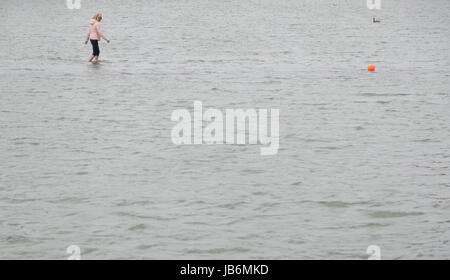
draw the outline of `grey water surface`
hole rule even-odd
[[[450,61],[450,0],[421,1],[417,0],[382,1],[382,10],[368,10],[365,0],[284,0],[221,0],[157,1],[81,0],[81,9],[68,9],[65,0],[35,1],[0,1],[0,259],[65,259],[67,246],[80,245],[82,259],[367,259],[366,248],[371,245],[380,246],[382,259],[450,259]],[[260,145],[173,145],[171,137],[173,109],[192,109],[194,100],[202,101],[204,108],[278,108],[280,112],[280,149],[276,156],[260,156]],[[101,61],[96,65],[86,62],[92,49],[84,44],[90,18],[96,12],[103,12],[102,28],[112,43],[100,42]],[[371,74],[365,69],[370,64],[376,65],[377,71]],[[382,19],[380,24],[372,24],[372,16]]]

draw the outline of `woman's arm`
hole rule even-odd
[[[86,41],[85,39],[85,44],[87,44],[89,40],[90,36],[90,28],[87,34]]]
[[[109,41],[106,36],[102,33],[101,27],[99,23],[97,23],[96,26],[97,31],[100,37],[107,41],[109,44]]]

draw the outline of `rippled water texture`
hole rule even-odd
[[[368,10],[365,1],[230,0],[153,1],[83,0],[81,10],[67,10],[65,0],[37,1],[16,0],[0,2],[0,259],[67,258],[66,249],[70,244],[80,245],[83,259],[114,258],[140,259],[167,258],[188,258],[365,259],[368,245],[379,245],[383,259],[433,258],[450,258],[450,157],[449,62],[450,2],[445,0],[422,1],[416,0],[384,1],[380,11]],[[258,145],[216,145],[174,146],[171,140],[171,111],[180,108],[192,109],[194,100],[202,101],[205,108],[280,108],[280,149],[277,156],[261,157]],[[98,11],[104,12],[103,32],[112,39],[111,45],[101,41],[101,62],[95,66],[86,62],[92,50],[83,44],[91,15]],[[378,66],[374,74],[366,71],[368,63]],[[372,24],[373,15],[383,20],[380,24]]]

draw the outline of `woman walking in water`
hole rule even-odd
[[[105,39],[109,44],[110,42],[102,32],[100,24],[100,22],[102,19],[102,14],[100,13],[96,13],[92,18],[90,22],[90,26],[85,43],[86,45],[90,39],[93,48],[93,52],[88,61],[91,62],[94,58],[96,63],[99,59],[100,51],[98,43],[101,39],[101,38]]]

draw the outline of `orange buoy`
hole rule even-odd
[[[375,65],[369,65],[367,68],[369,72],[374,72],[375,70]]]

